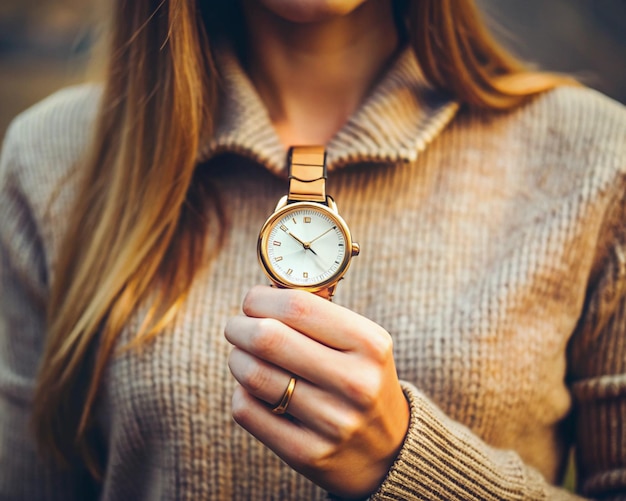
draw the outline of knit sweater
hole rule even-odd
[[[338,288],[334,301],[377,322],[392,335],[397,369],[411,412],[408,432],[393,465],[372,499],[573,499],[577,496],[558,488],[569,447],[575,443],[579,494],[604,499],[626,499],[626,114],[622,106],[589,89],[563,87],[543,94],[511,112],[468,110],[427,85],[410,50],[401,55],[328,145],[328,189],[363,250]],[[199,272],[176,320],[140,351],[126,351],[111,360],[102,384],[96,418],[104,441],[106,465],[102,484],[93,482],[84,471],[65,471],[37,457],[28,424],[36,371],[43,347],[45,304],[81,175],[76,166],[88,145],[101,93],[99,86],[80,86],[61,91],[17,117],[6,136],[0,166],[0,500],[77,500],[324,499],[327,494],[288,466],[231,419],[230,402],[235,382],[226,365],[230,347],[222,332],[228,318],[239,313],[242,298],[251,285],[267,283],[255,257],[258,230],[286,189],[286,153],[252,84],[233,57],[221,57],[222,90],[216,134],[202,145],[199,158],[222,194],[230,217],[227,242],[212,266]],[[120,345],[132,339],[143,316],[140,308],[120,335]]]

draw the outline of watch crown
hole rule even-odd
[[[358,256],[360,252],[360,247],[358,243],[354,242],[353,244],[352,242],[352,248],[351,253],[353,257],[356,256]]]

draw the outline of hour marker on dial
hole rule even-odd
[[[279,256],[275,258],[275,261],[278,262],[283,260],[283,257],[281,256]]]
[[[306,216],[305,218],[304,216],[304,223],[311,223],[311,217]]]
[[[288,231],[288,229],[285,225],[281,225],[280,228],[282,230],[286,232]]]
[[[304,279],[308,278],[309,274],[308,276],[308,272],[303,272],[303,278],[306,278]]]
[[[281,246],[281,242],[279,241],[274,241],[273,244],[275,246]]]
[[[293,269],[289,268],[291,269],[288,269],[286,273],[287,275],[291,275],[293,273]]]

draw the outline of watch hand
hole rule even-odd
[[[316,264],[320,271],[320,273],[322,273],[328,270],[330,267],[326,265],[326,264],[325,260],[320,257],[321,256],[316,255],[317,259],[315,259]]]
[[[317,254],[311,247],[310,249],[310,243],[304,242],[302,240],[292,233],[288,231],[287,230],[288,235],[289,235],[301,244],[305,250],[310,250],[314,255],[318,255]]]
[[[336,226],[333,226],[320,235],[315,238],[308,243],[309,246],[314,242],[324,236],[332,230],[336,229]]]
[[[307,248],[307,244],[295,235],[289,231],[287,231],[287,234],[293,238],[302,245],[305,249]]]

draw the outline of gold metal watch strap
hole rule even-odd
[[[289,184],[288,201],[310,201],[326,203],[326,172],[325,149],[323,146],[295,146],[290,149],[288,158],[289,166]]]
[[[317,295],[332,302],[333,297],[336,289],[337,283],[335,283],[330,286],[315,293]]]

